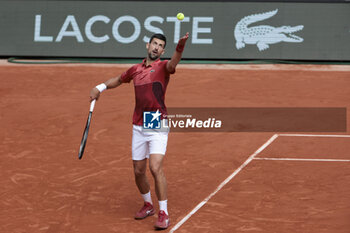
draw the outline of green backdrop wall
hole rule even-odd
[[[145,44],[153,33],[164,33],[167,37],[167,45],[165,57],[170,57],[176,45],[178,38],[189,31],[190,37],[183,57],[190,59],[285,59],[308,60],[350,60],[350,3],[323,3],[239,2],[178,2],[140,1],[27,1],[0,1],[0,56],[47,56],[140,58],[145,56]],[[176,19],[177,12],[183,12],[186,17],[181,22]]]

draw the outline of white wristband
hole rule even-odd
[[[99,91],[100,93],[107,89],[107,86],[103,83],[96,86],[96,87]]]

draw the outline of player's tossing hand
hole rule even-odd
[[[183,45],[185,45],[186,42],[189,37],[189,33],[188,31],[185,35],[184,37],[183,35],[183,37],[179,39],[178,44]]]
[[[189,34],[188,32],[184,35],[186,36],[181,37],[178,42],[176,49],[176,51],[182,53],[184,49],[184,47],[188,38],[189,38]]]

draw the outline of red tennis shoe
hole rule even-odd
[[[155,228],[158,229],[166,229],[168,228],[170,224],[170,220],[168,215],[163,211],[161,210],[158,215],[158,219],[155,224]]]
[[[155,211],[152,204],[148,202],[144,202],[144,206],[135,214],[135,219],[139,220],[142,219],[147,218],[145,217],[151,216],[155,214]]]

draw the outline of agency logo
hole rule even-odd
[[[143,128],[146,129],[160,129],[161,127],[161,114],[158,109],[155,113],[155,111],[147,111],[143,113]]]
[[[297,36],[291,33],[294,33],[302,30],[304,26],[303,25],[293,26],[287,26],[275,27],[267,25],[262,25],[249,27],[251,24],[268,19],[272,17],[277,14],[278,10],[278,9],[268,12],[258,14],[254,14],[247,16],[243,18],[237,23],[235,27],[234,34],[236,41],[236,48],[240,49],[244,48],[246,44],[256,44],[260,52],[261,51],[268,49],[270,44],[274,44],[282,42],[286,42],[297,43],[303,42],[303,38]]]

